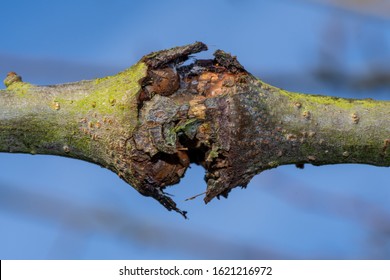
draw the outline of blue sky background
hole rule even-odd
[[[236,189],[225,199],[204,205],[202,198],[185,202],[185,198],[204,192],[203,169],[193,165],[180,183],[170,189],[181,208],[189,212],[189,221],[179,215],[166,211],[156,202],[140,195],[111,172],[89,163],[60,157],[2,153],[0,159],[0,259],[265,259],[269,258],[298,259],[390,259],[390,206],[389,169],[362,165],[306,166],[303,171],[287,165],[255,176],[246,190]],[[1,3],[0,30],[0,76],[5,77],[8,71],[16,71],[26,81],[37,84],[55,84],[111,75],[133,64],[147,52],[203,40],[211,49],[197,57],[210,57],[217,48],[233,53],[249,71],[266,81],[289,90],[359,98],[389,99],[390,87],[390,29],[390,17],[332,6],[323,1],[298,0],[246,1],[223,0],[215,1],[25,1]]]

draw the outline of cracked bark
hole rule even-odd
[[[190,65],[181,66],[192,54],[208,49],[203,43],[197,42],[190,45],[152,53],[143,57],[137,64],[114,76],[93,80],[53,86],[36,86],[22,81],[21,77],[15,73],[9,73],[4,82],[7,88],[0,91],[0,152],[9,152],[56,155],[82,159],[110,169],[142,194],[153,197],[169,210],[174,210],[186,217],[186,212],[179,209],[176,204],[164,191],[168,186],[178,183],[191,162],[202,165],[206,171],[207,191],[204,199],[206,203],[216,197],[222,196],[226,197],[231,189],[238,186],[245,187],[254,175],[280,165],[295,164],[301,167],[306,163],[317,165],[344,163],[362,163],[380,166],[390,166],[390,102],[384,101],[345,99],[288,92],[267,84],[248,73],[235,57],[220,50],[216,51],[212,60],[196,60]]]

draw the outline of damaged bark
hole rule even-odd
[[[25,82],[15,73],[10,73],[5,80],[6,90],[0,91],[0,152],[13,152],[53,154],[87,160],[112,170],[142,194],[153,197],[169,210],[177,211],[186,217],[186,212],[179,209],[176,204],[164,191],[168,186],[178,183],[191,163],[202,165],[206,171],[207,190],[204,199],[206,203],[219,196],[227,197],[231,189],[238,186],[246,187],[253,176],[265,170],[286,164],[295,164],[301,168],[306,162],[316,165],[343,163],[363,163],[390,167],[389,145],[390,141],[390,103],[385,101],[357,100],[293,93],[273,87],[254,77],[231,55],[221,50],[215,51],[213,59],[195,60],[189,65],[181,64],[195,53],[206,50],[207,46],[200,42],[189,45],[152,53],[143,57],[136,65],[115,76],[77,83],[44,87],[34,86]]]

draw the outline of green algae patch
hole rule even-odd
[[[23,82],[14,82],[8,86],[6,90],[12,92],[18,96],[23,96],[30,91],[30,89],[34,87],[32,84]]]
[[[292,92],[287,91],[268,84],[259,79],[258,80],[261,85],[261,89],[269,90],[272,92],[277,93],[286,97],[289,98],[292,103],[297,104],[299,103],[303,105],[303,107],[309,110],[320,105],[330,105],[338,107],[338,108],[348,110],[356,107],[369,108],[373,108],[377,106],[381,106],[382,103],[371,99],[361,99],[341,98],[337,97],[320,95],[308,94]]]
[[[74,103],[75,108],[80,112],[88,112],[92,110],[101,114],[114,115],[126,115],[130,112],[136,115],[137,111],[137,94],[141,88],[139,81],[147,75],[147,66],[143,63],[138,63],[133,66],[115,75],[97,79],[91,82],[93,83],[92,93]]]
[[[371,100],[342,98],[330,96],[318,95],[306,94],[290,92],[283,90],[278,90],[282,95],[286,96],[293,102],[302,102],[303,106],[309,108],[312,104],[312,107],[318,107],[318,105],[329,105],[337,107],[341,109],[348,110],[357,107],[368,108],[372,108],[380,104],[376,101]]]

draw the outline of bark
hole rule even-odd
[[[267,84],[248,73],[235,57],[220,50],[209,60],[196,60],[190,65],[181,65],[192,54],[208,48],[202,43],[198,42],[193,44],[153,53],[142,58],[137,64],[114,76],[68,84],[49,86],[36,86],[22,81],[21,77],[11,71],[5,79],[6,90],[0,90],[0,152],[9,152],[56,155],[85,160],[110,169],[142,194],[156,199],[169,210],[174,210],[186,217],[186,212],[178,209],[174,201],[163,192],[166,187],[178,183],[191,162],[202,165],[206,171],[207,192],[204,199],[206,203],[215,197],[227,196],[231,189],[238,186],[245,187],[253,176],[265,170],[288,164],[302,165],[306,163],[317,165],[344,163],[362,163],[380,166],[390,166],[390,102],[384,101],[344,99],[332,97],[288,92]]]

